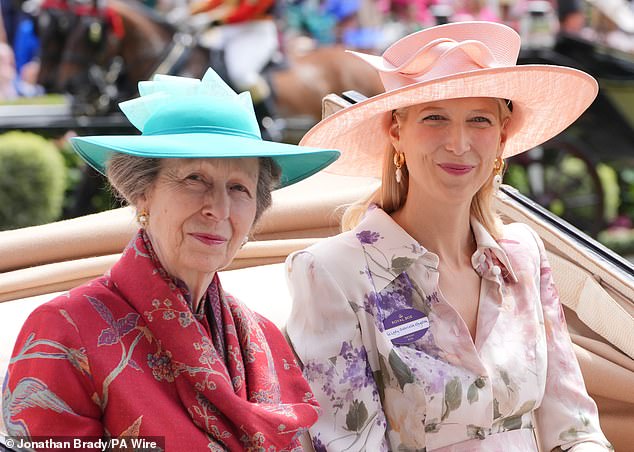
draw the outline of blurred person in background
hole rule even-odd
[[[583,0],[557,0],[556,5],[559,24],[559,32],[562,33],[576,35],[580,34],[586,25],[585,16],[583,9]]]
[[[16,89],[20,97],[32,97],[45,94],[44,88],[37,82],[40,69],[40,64],[38,60],[34,59],[22,65],[16,83]]]
[[[15,99],[18,95],[15,86],[15,82],[17,75],[15,64],[15,60],[12,48],[5,42],[0,42],[0,100],[10,100]]]
[[[495,8],[491,6],[487,0],[457,0],[455,6],[456,10],[451,19],[454,22],[479,20],[480,21],[500,22],[501,20],[499,12]]]
[[[0,42],[8,43],[8,38],[4,22],[4,14],[3,9],[0,5]]]
[[[209,45],[224,52],[224,60],[229,84],[237,91],[247,91],[251,93],[258,118],[276,118],[275,106],[270,85],[263,74],[265,67],[272,63],[280,48],[279,36],[274,14],[275,0],[197,0],[187,7],[186,16],[190,16],[192,22],[201,22],[213,28],[213,37]],[[205,28],[198,24],[194,28]]]

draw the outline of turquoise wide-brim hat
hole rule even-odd
[[[299,146],[262,140],[249,93],[236,94],[212,69],[208,69],[202,80],[192,78],[158,75],[151,81],[139,82],[139,98],[120,103],[120,108],[133,125],[141,131],[141,135],[122,135],[75,137],[71,139],[72,146],[88,164],[104,175],[108,159],[114,152],[149,158],[233,158],[268,157],[274,160],[281,169],[280,187],[288,186],[312,175],[334,162],[340,155],[339,151]]]

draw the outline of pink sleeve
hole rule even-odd
[[[540,261],[540,294],[547,345],[547,366],[545,392],[540,408],[536,412],[537,431],[539,435],[541,450],[550,451],[558,447],[564,450],[604,451],[613,449],[601,431],[596,404],[587,392],[576,356],[573,349],[564,314],[543,243],[537,235],[533,233],[538,245]]]

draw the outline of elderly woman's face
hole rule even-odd
[[[432,102],[409,107],[404,116],[397,119],[389,130],[393,145],[397,150],[404,153],[409,175],[409,193],[442,202],[470,202],[472,198],[487,181],[493,172],[495,159],[502,154],[505,140],[505,125],[500,117],[500,105],[496,99],[488,98],[466,98]]]
[[[211,274],[227,266],[233,258],[253,225],[256,212],[256,198],[259,169],[258,158],[242,159],[166,159],[161,161],[161,168],[156,180],[145,197],[137,206],[140,211],[144,209],[150,214],[147,230],[161,263],[171,275],[187,282],[198,274]]]

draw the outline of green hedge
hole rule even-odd
[[[619,228],[619,229],[601,231],[597,239],[606,246],[622,256],[630,259],[634,258],[634,229]]]
[[[40,136],[30,133],[15,131],[0,135],[0,230],[5,230],[47,223],[59,219],[61,215],[66,185],[66,167],[57,147]]]

